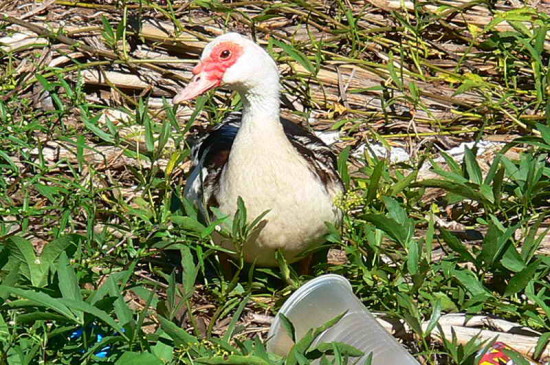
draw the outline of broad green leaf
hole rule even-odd
[[[166,319],[161,316],[158,316],[159,321],[163,330],[165,331],[167,335],[171,337],[176,345],[179,346],[183,345],[188,346],[199,343],[199,340],[195,337],[191,335],[181,328],[172,322]]]
[[[537,123],[536,126],[539,131],[541,134],[541,136],[545,143],[550,147],[550,126],[539,123]]]
[[[151,352],[165,363],[168,363],[173,360],[175,348],[167,344],[162,340],[158,340],[151,348]],[[170,340],[170,339],[161,329],[160,331],[159,339],[163,339]]]
[[[289,352],[287,359],[286,365],[294,365],[302,362],[307,360],[304,355],[308,350],[316,338],[323,332],[337,323],[346,313],[345,312],[330,320],[321,326],[315,329],[311,329],[296,343],[294,345]]]
[[[153,132],[152,120],[147,116],[149,115],[145,115],[144,119],[145,137],[145,144],[148,152],[153,152],[155,148],[155,140]]]
[[[407,263],[407,268],[410,274],[412,275],[416,275],[418,271],[419,263],[420,257],[419,259],[420,253],[419,244],[415,240],[411,240],[408,242]]]
[[[133,311],[129,308],[128,304],[124,298],[123,294],[124,282],[121,287],[117,283],[116,276],[110,276],[105,284],[104,284],[108,289],[110,296],[118,298],[113,303],[116,316],[120,324],[123,326],[129,323],[133,320]]]
[[[470,292],[473,297],[485,297],[489,295],[487,290],[479,280],[474,273],[467,269],[465,270],[453,270],[453,275],[463,286],[468,292]]]
[[[411,227],[406,227],[400,224],[393,219],[387,217],[383,215],[371,214],[366,214],[363,218],[374,225],[377,228],[383,231],[393,239],[399,243],[404,247],[407,247],[408,240],[412,237],[412,232],[410,230]]]
[[[3,342],[7,340],[8,339],[10,335],[9,328],[3,317],[1,313],[0,314],[0,342]]]
[[[229,355],[227,356],[205,357],[196,358],[196,362],[200,364],[219,364],[242,365],[270,365],[273,363],[262,358],[252,355],[245,355],[247,356],[239,355]]]
[[[390,197],[383,197],[382,199],[390,217],[398,223],[402,225],[407,225],[412,224],[404,208],[394,199]]]
[[[441,235],[442,239],[444,240],[453,251],[457,252],[462,260],[466,262],[470,262],[475,264],[477,261],[464,244],[456,237],[443,227],[439,228]]]
[[[73,269],[70,265],[69,259],[64,251],[59,258],[57,268],[57,272],[59,284],[59,288],[63,297],[65,298],[77,300],[82,300],[80,289],[76,275]]]
[[[322,343],[315,347],[312,351],[317,351],[330,354],[334,352],[335,348],[337,349],[340,354],[344,356],[359,357],[364,355],[364,353],[356,348],[348,344],[340,342],[331,342],[329,343]]]
[[[114,363],[117,365],[163,365],[163,362],[159,358],[152,354],[148,352],[126,352]]]
[[[376,197],[378,190],[379,183],[384,169],[385,163],[383,160],[379,160],[373,169],[372,173],[370,177],[367,189],[366,196],[366,200],[364,204],[369,205]]]
[[[448,191],[463,197],[467,199],[470,199],[486,203],[487,201],[481,192],[475,190],[471,187],[465,184],[461,184],[456,182],[450,181],[431,179],[427,179],[417,182],[413,183],[412,186],[427,187],[432,187],[441,188]]]
[[[3,288],[14,287],[17,283],[20,276],[20,266],[25,265],[17,260],[10,268],[7,275],[3,277],[0,283],[5,287]],[[9,290],[3,289],[0,285],[0,303],[8,298],[10,294]]]
[[[479,185],[482,183],[482,174],[481,169],[472,150],[468,148],[465,148],[465,152],[464,159],[466,168],[470,181],[471,181]]]
[[[174,223],[184,229],[187,230],[193,231],[197,233],[201,233],[207,228],[195,219],[191,217],[185,216],[172,216],[171,218]]]
[[[505,290],[504,295],[508,296],[522,291],[533,278],[540,263],[540,261],[538,260],[529,265],[523,270],[512,277],[510,281]]]
[[[499,238],[501,234],[500,230],[497,226],[490,222],[487,232],[484,237],[482,245],[482,249],[479,256],[489,266],[493,265],[496,256],[499,248]]]
[[[502,257],[500,263],[509,270],[513,272],[519,272],[525,269],[526,265],[521,256],[517,251],[514,245],[510,244],[507,248]]]
[[[337,161],[337,165],[339,174],[346,189],[349,188],[350,182],[350,178],[349,174],[347,161],[348,161],[351,149],[351,147],[350,146],[346,146],[340,153],[338,156]]]
[[[86,302],[71,299],[61,298],[60,297],[59,302],[63,303],[64,305],[74,311],[81,311],[89,314],[101,320],[107,324],[121,336],[128,340],[128,338],[122,326],[118,323],[104,311]]]
[[[34,249],[30,241],[18,236],[14,236],[7,240],[8,244],[7,247],[9,251],[9,255],[10,261],[15,260],[21,263],[20,269],[22,274],[30,280],[33,286],[37,287],[41,286],[41,284],[45,275],[45,266],[41,265],[40,259],[36,257]]]
[[[199,267],[195,264],[191,250],[187,247],[183,247],[179,249],[181,254],[182,278],[182,281],[185,292],[184,300],[186,300],[192,296],[194,292],[195,288],[195,282],[199,271]]]
[[[0,289],[8,291],[12,294],[28,300],[35,304],[39,306],[43,306],[52,310],[62,315],[66,318],[80,324],[83,324],[67,306],[63,303],[61,298],[54,298],[42,292],[40,292],[11,287],[7,287],[3,285],[0,285]]]

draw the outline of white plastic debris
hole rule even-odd
[[[310,329],[317,328],[341,314],[346,313],[338,322],[318,336],[312,345],[314,347],[322,343],[337,342],[345,343],[354,347],[365,354],[358,359],[354,359],[351,363],[364,364],[368,356],[372,353],[372,364],[384,365],[389,364],[418,365],[418,363],[401,344],[386,331],[353,293],[350,283],[340,275],[329,274],[321,276],[310,281],[298,289],[285,303],[279,312],[283,314],[292,322],[297,340],[301,339]],[[282,324],[279,313],[271,326],[268,336],[267,349],[271,352],[284,356],[288,354],[294,343]]]
[[[485,141],[481,141],[477,142],[466,142],[462,143],[458,146],[446,151],[445,152],[454,158],[459,164],[463,160],[466,148],[471,149],[475,146],[477,147],[477,155],[481,155],[488,150],[495,148],[499,149],[504,147],[505,143],[501,142]],[[443,158],[439,158],[435,161],[443,161]]]
[[[313,133],[327,145],[329,146],[339,141],[340,137],[340,132],[337,130],[333,131],[316,131]]]
[[[392,163],[396,163],[405,162],[410,160],[410,156],[406,150],[400,147],[390,147],[389,149],[379,143],[370,143],[367,148],[367,142],[358,146],[352,154],[353,157],[358,158],[363,158],[366,152],[370,157],[376,157],[380,158],[387,159]]]

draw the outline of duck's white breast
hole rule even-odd
[[[239,196],[244,200],[249,222],[264,212],[270,210],[264,219],[265,224],[258,237],[254,237],[244,245],[245,260],[264,266],[278,265],[273,253],[280,248],[291,263],[299,253],[312,246],[321,243],[327,231],[325,222],[338,224],[341,218],[341,212],[334,206],[334,201],[342,189],[338,186],[325,187],[303,159],[288,141],[279,141],[278,148],[268,148],[274,145],[272,140],[265,144],[263,148],[254,148],[258,143],[246,143],[241,140],[239,144],[235,143],[227,165],[221,176],[218,192],[216,193],[220,211],[231,216],[235,213]],[[229,248],[233,248],[229,241],[219,239],[219,243]]]

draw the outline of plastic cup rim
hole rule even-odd
[[[281,329],[279,313],[286,315],[291,308],[304,298],[321,283],[326,284],[324,283],[332,281],[343,285],[350,290],[351,295],[352,293],[352,287],[349,281],[341,275],[333,274],[325,274],[311,280],[296,290],[285,302],[280,309],[273,322],[270,328],[268,335],[269,343],[273,338],[277,337],[276,335]]]

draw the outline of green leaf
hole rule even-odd
[[[439,320],[441,316],[442,306],[442,300],[438,298],[435,302],[431,316],[427,326],[423,333],[424,338],[425,338],[429,337],[431,333],[438,323]]]
[[[275,45],[280,48],[293,59],[304,67],[308,71],[313,74],[315,73],[315,68],[309,60],[306,55],[299,51],[291,45],[282,42],[272,37],[268,40]]]
[[[550,126],[539,123],[537,123],[536,126],[539,131],[541,134],[541,136],[545,143],[550,147]]]
[[[482,183],[482,173],[476,158],[471,149],[465,147],[465,152],[464,159],[467,173],[468,172],[469,180],[479,185]]]
[[[486,198],[480,192],[465,184],[458,183],[454,181],[449,181],[433,179],[428,179],[413,183],[412,186],[425,187],[432,187],[441,188],[448,191],[463,197],[467,199],[471,199],[485,203],[487,202]]]
[[[407,262],[407,268],[409,272],[411,275],[415,275],[418,273],[419,261],[419,257],[420,251],[418,242],[414,240],[410,240],[408,243]]]
[[[368,186],[367,188],[365,204],[369,205],[376,197],[380,180],[384,169],[385,163],[383,160],[379,160],[375,166],[370,177]]]
[[[199,343],[199,340],[195,337],[191,335],[177,325],[161,316],[157,316],[161,325],[161,327],[166,333],[174,342],[178,346],[182,345],[187,346]]]
[[[336,348],[340,354],[344,356],[359,357],[364,355],[364,352],[348,344],[340,342],[331,342],[327,343],[322,343],[315,347],[312,351],[318,351],[322,353],[328,354],[332,354]]]
[[[402,77],[399,76],[396,70],[393,53],[390,51],[388,55],[389,55],[389,59],[387,63],[387,68],[391,78],[395,85],[401,90],[403,90],[403,86],[404,88]]]
[[[196,219],[191,217],[185,216],[172,216],[171,218],[172,222],[184,229],[187,230],[195,232],[200,234],[201,233],[207,228]]]
[[[487,290],[475,275],[474,273],[467,269],[465,270],[453,270],[453,275],[462,285],[473,297],[479,297],[483,298],[488,296],[489,294]]]
[[[59,302],[65,305],[69,308],[74,311],[81,311],[89,314],[101,320],[107,324],[120,335],[126,339],[129,340],[122,326],[118,323],[104,311],[86,302],[71,299],[61,298],[60,297]]]
[[[43,86],[46,91],[51,92],[54,90],[54,86],[44,77],[40,74],[36,74],[34,75],[37,80]]]
[[[144,118],[145,138],[145,142],[146,148],[148,152],[153,152],[155,148],[154,144],[155,140],[154,138],[153,131],[152,121],[146,113],[148,112],[144,110]]]
[[[104,284],[108,290],[110,295],[117,298],[113,304],[115,313],[120,324],[125,325],[133,320],[133,313],[123,296],[123,290],[124,282],[120,288],[117,284],[117,280],[115,276],[111,275],[108,279],[106,283]]]
[[[500,261],[501,264],[509,270],[515,272],[519,272],[525,269],[526,265],[521,256],[517,251],[517,250],[513,244],[509,244]]]
[[[105,40],[109,45],[113,46],[116,40],[113,28],[108,20],[103,14],[101,20],[103,24],[103,29],[102,34]]]
[[[338,156],[337,163],[338,171],[343,183],[347,190],[349,188],[350,184],[350,178],[349,174],[347,161],[348,161],[351,149],[351,146],[346,146],[340,153]]]
[[[419,172],[415,171],[400,180],[391,187],[391,196],[395,196],[402,192],[405,188],[409,186],[417,177],[418,173]]]
[[[412,235],[413,232],[411,232],[410,227],[406,227],[400,224],[393,219],[387,217],[383,215],[371,214],[366,214],[363,218],[369,222],[370,222],[377,228],[383,231],[393,239],[399,243],[404,247],[407,247],[407,244]]]
[[[240,318],[242,313],[244,310],[250,299],[250,294],[243,299],[234,313],[231,321],[227,328],[226,332],[223,337],[222,339],[228,343],[231,339],[233,335],[236,326]]]
[[[512,364],[517,365],[531,365],[531,363],[522,355],[516,351],[512,349],[502,348],[502,352],[510,358]]]
[[[174,357],[174,353],[175,351],[173,347],[167,344],[162,340],[169,340],[170,338],[160,329],[159,340],[151,348],[151,352],[165,363],[170,363]]]
[[[44,272],[45,268],[41,263],[40,259],[36,257],[32,244],[27,240],[18,236],[13,236],[8,239],[7,247],[9,251],[9,257],[10,261],[14,260],[21,263],[20,269],[22,274],[30,280],[33,286],[38,287],[42,284],[45,274]]]
[[[85,127],[101,139],[105,141],[110,143],[114,143],[115,141],[114,137],[110,134],[102,130],[98,125],[98,121],[102,115],[98,115],[90,119],[87,111],[84,107],[80,106],[81,113],[81,117]]]
[[[59,288],[63,297],[65,298],[77,300],[82,300],[80,289],[76,275],[74,271],[70,265],[69,260],[65,252],[62,252],[59,258],[57,267],[57,271],[59,284]]]
[[[284,328],[287,333],[294,343],[296,342],[296,337],[294,325],[292,323],[283,313],[279,313],[278,315],[280,319],[282,327]]]
[[[516,274],[510,281],[505,290],[504,295],[509,296],[517,293],[523,290],[527,285],[533,278],[540,263],[540,261],[538,260],[529,265],[523,270]]]
[[[386,196],[382,198],[382,199],[390,217],[400,224],[403,225],[408,225],[412,223],[408,216],[404,208],[394,199]]]
[[[0,285],[0,289],[8,291],[12,294],[28,300],[34,304],[39,306],[43,306],[52,310],[77,323],[84,324],[78,320],[80,319],[62,302],[60,298],[54,298],[44,293],[30,290],[26,290],[17,288]]]
[[[11,157],[6,153],[4,151],[0,151],[0,158],[4,159],[10,166],[12,170],[16,173],[19,173],[20,171],[18,167],[13,161]]]
[[[294,365],[298,363],[303,363],[303,361],[308,361],[304,355],[318,336],[327,329],[331,327],[337,323],[347,312],[341,314],[330,320],[321,326],[315,329],[310,329],[290,350],[287,358],[286,365]]]
[[[189,248],[190,247],[181,247],[180,250],[181,256],[182,276],[182,280],[183,286],[185,291],[183,300],[189,299],[193,294],[195,290],[195,284],[196,278],[198,274],[199,268],[195,263],[193,259],[193,256]]]
[[[493,265],[496,256],[499,248],[499,237],[501,233],[500,229],[494,224],[490,222],[487,232],[484,237],[482,245],[482,249],[479,256],[486,264],[490,266]]]
[[[439,228],[441,235],[442,239],[446,242],[451,249],[457,253],[458,253],[461,259],[466,262],[470,262],[475,264],[477,262],[473,255],[469,251],[465,245],[456,237],[449,232],[449,231],[442,227]]]
[[[13,264],[9,269],[8,274],[2,278],[0,282],[5,288],[12,287],[16,285],[19,279],[20,275],[20,268],[23,264],[19,261]],[[5,300],[9,297],[10,293],[9,291],[0,287],[0,299],[1,299],[0,303]]]
[[[536,359],[540,359],[541,355],[548,345],[550,341],[550,332],[546,332],[540,336],[538,341],[537,342],[533,356]]]
[[[117,365],[162,365],[163,363],[159,358],[152,354],[147,352],[146,353],[140,352],[141,353],[135,352],[126,352],[114,363]]]
[[[0,313],[0,343],[6,341],[9,337],[10,335],[9,328],[2,315]]]
[[[198,364],[221,364],[244,365],[270,365],[273,363],[262,358],[252,355],[242,356],[244,355],[228,355],[230,356],[201,357],[195,360]]]

